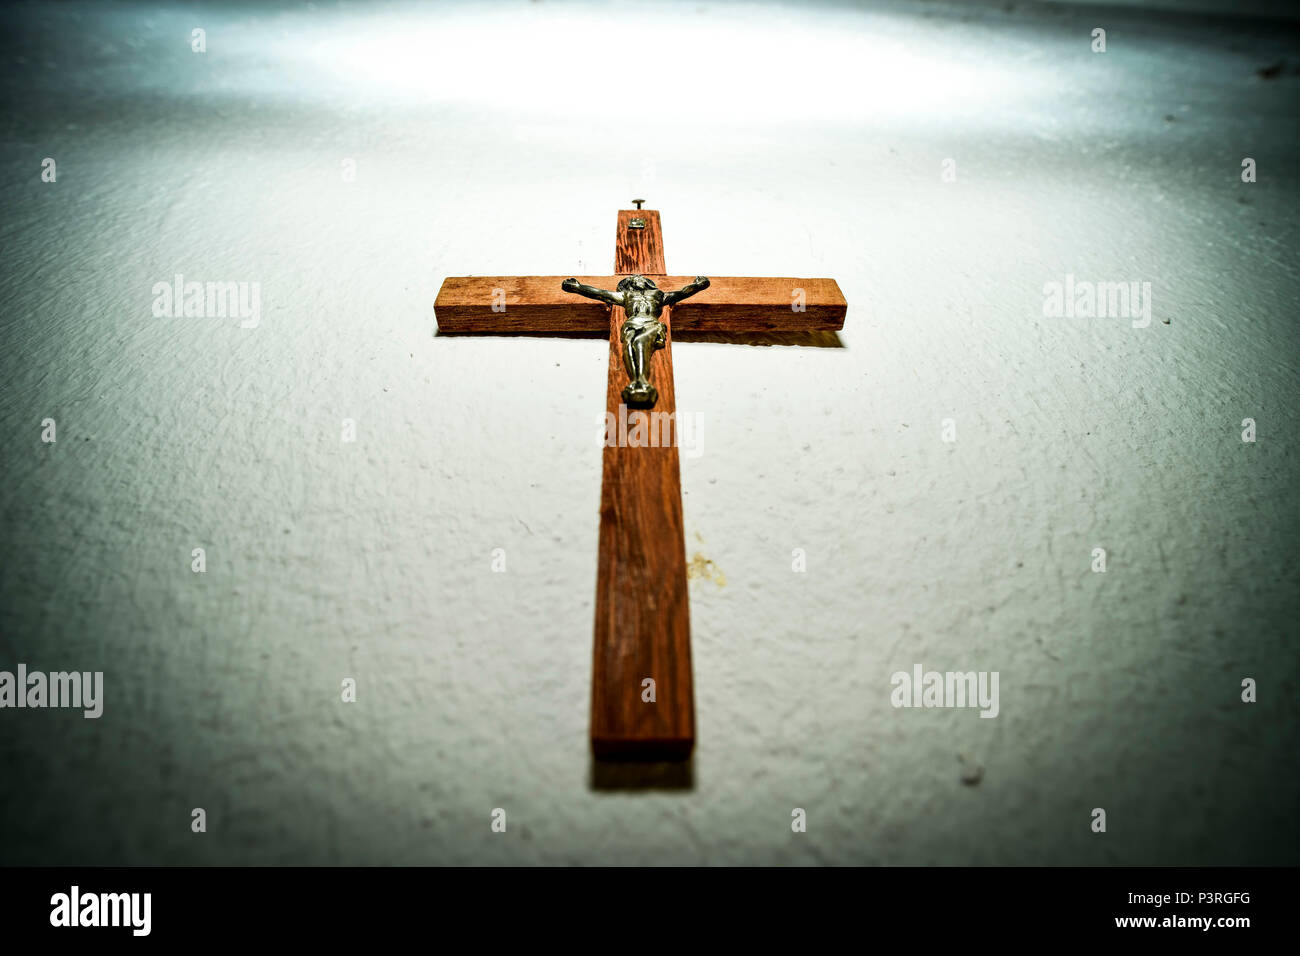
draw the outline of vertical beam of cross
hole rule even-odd
[[[633,446],[616,441],[604,448],[593,664],[591,735],[593,751],[598,758],[681,759],[691,755],[695,730],[684,534],[678,451],[675,440]],[[627,380],[622,359],[623,308],[611,309],[607,409],[617,424],[647,414],[649,424],[672,422],[672,437],[676,435],[675,393],[672,370],[671,308],[665,308],[661,320],[669,329],[663,349],[653,352],[649,377],[659,391],[658,403],[649,411],[620,409],[622,389]],[[614,273],[661,276],[666,273],[660,215],[654,210],[620,210],[618,217]],[[668,438],[667,429],[660,427],[659,439]]]

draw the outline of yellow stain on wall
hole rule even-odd
[[[687,568],[688,581],[699,578],[713,581],[719,588],[726,587],[726,576],[712,561],[697,551],[691,558]]]

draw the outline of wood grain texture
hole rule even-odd
[[[560,284],[566,276],[485,276],[446,278],[435,301],[435,315],[441,332],[491,334],[604,331],[608,323],[608,305],[562,291]],[[768,332],[837,331],[843,327],[847,304],[836,282],[830,278],[750,277],[710,277],[711,286],[673,308],[673,324],[679,331],[722,332]],[[645,272],[664,291],[680,288],[695,278]],[[576,276],[580,281],[600,288],[614,289],[622,275]],[[804,311],[793,311],[796,291],[804,290]]]
[[[660,214],[655,210],[620,210],[618,214],[614,271],[619,274],[663,275],[666,271]],[[643,228],[632,228],[632,224],[637,221],[645,223]]]
[[[604,448],[593,664],[591,738],[594,755],[600,759],[674,760],[689,758],[694,742],[695,728],[684,535],[678,450],[674,441],[661,441],[656,445],[618,445]],[[650,210],[619,212],[616,269],[630,273],[663,271],[663,244],[658,213]],[[667,346],[652,355],[650,378],[660,394],[653,415],[676,415],[671,348],[671,310],[665,309],[662,321],[670,327]],[[614,307],[606,318],[611,336],[606,408],[620,421],[621,390],[627,381],[622,362],[620,332],[625,313]],[[644,679],[655,680],[655,702],[642,700]],[[647,220],[644,230],[628,229],[628,221],[636,215]],[[639,410],[624,412],[633,430]]]

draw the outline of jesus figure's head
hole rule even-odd
[[[653,281],[641,275],[632,275],[626,277],[619,282],[616,289],[621,292],[630,290],[640,292],[658,289]]]

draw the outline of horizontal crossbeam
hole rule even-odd
[[[609,306],[562,291],[561,282],[568,276],[500,276],[496,277],[450,277],[445,280],[435,302],[435,317],[441,332],[491,334],[562,332],[608,332]],[[672,307],[672,326],[675,331],[718,332],[829,331],[842,329],[847,304],[835,280],[827,278],[710,277],[711,287]],[[694,276],[650,276],[662,290],[677,289],[694,280]],[[622,276],[576,276],[582,283],[613,290]]]

